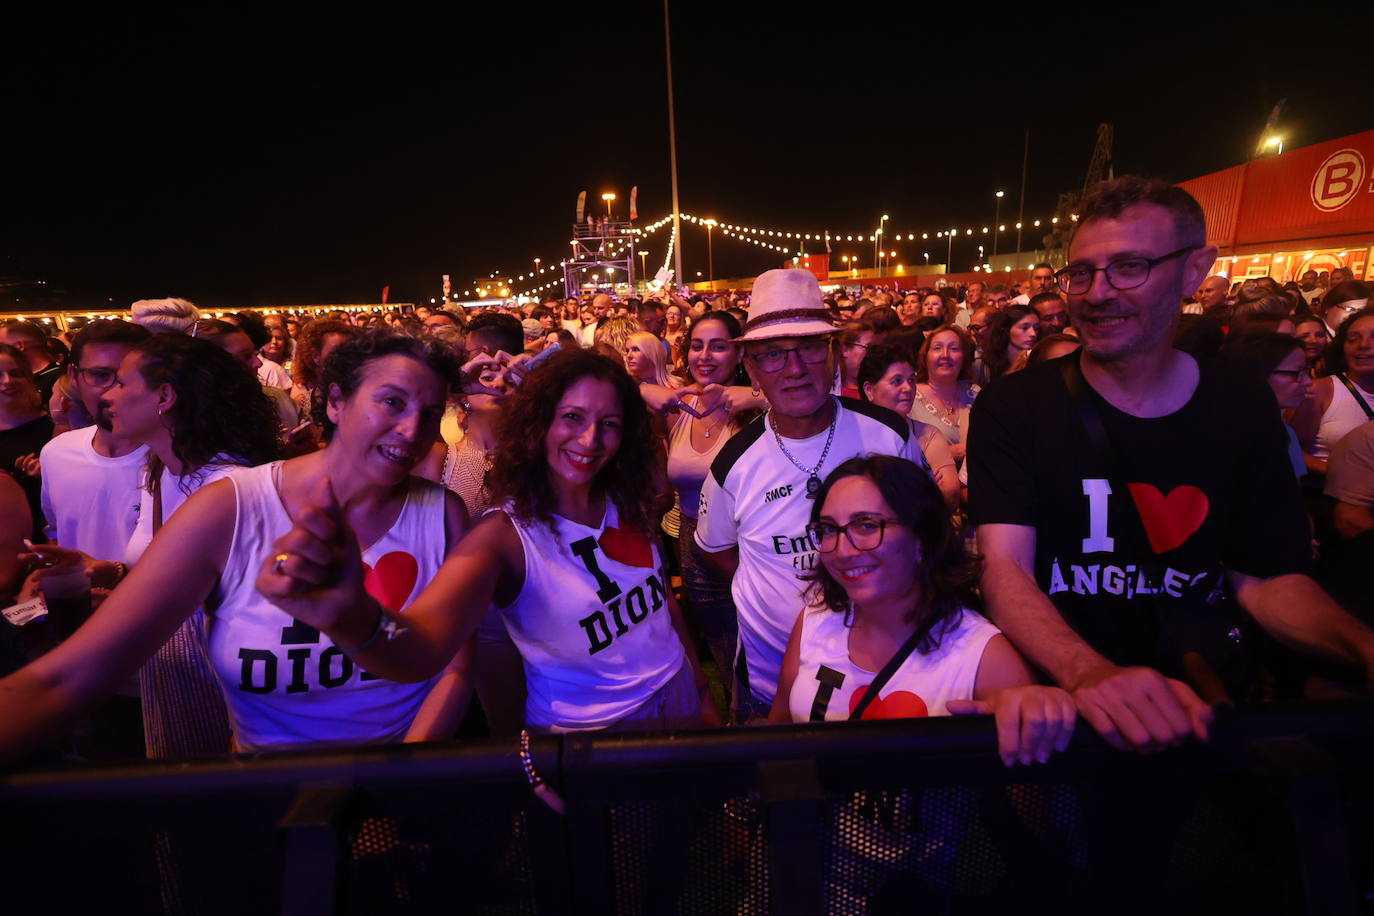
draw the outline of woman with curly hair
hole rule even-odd
[[[801,612],[791,635],[770,720],[779,722],[918,717],[991,711],[997,719],[1000,754],[1005,764],[1045,762],[1053,751],[1068,747],[1077,712],[1067,691],[1035,685],[1031,669],[997,628],[975,611],[979,566],[954,530],[940,493],[928,474],[906,459],[885,456],[851,458],[833,471],[822,486],[812,507],[810,536],[821,557],[809,591],[809,606]]]
[[[653,532],[653,448],[646,409],[635,385],[618,362],[590,351],[561,351],[531,373],[506,404],[500,428],[501,458],[493,467],[489,484],[497,505],[472,531],[405,615],[406,632],[396,633],[396,619],[359,589],[356,554],[345,531],[324,522],[334,511],[328,503],[300,517],[296,528],[279,540],[273,552],[291,557],[280,567],[264,565],[257,586],[277,604],[356,651],[355,660],[379,676],[409,680],[428,677],[467,642],[488,606],[494,603],[523,658],[528,689],[524,723],[531,732],[689,727],[718,719],[671,590]]]
[[[317,390],[319,369],[326,357],[335,347],[356,337],[358,333],[356,328],[342,320],[322,319],[307,323],[301,330],[296,342],[295,355],[291,370],[293,384],[290,394],[302,416],[310,416],[312,412],[312,394]]]
[[[340,346],[326,360],[318,380],[325,395],[318,418],[330,433],[326,448],[288,461],[270,461],[207,483],[205,468],[266,459],[273,440],[260,387],[253,375],[211,344],[186,338],[155,338],[125,359],[110,407],[117,431],[143,430],[174,478],[154,491],[170,506],[189,475],[199,475],[198,488],[173,515],[163,506],[165,523],[103,605],[70,639],[13,676],[0,691],[6,716],[14,698],[26,709],[0,726],[0,746],[6,750],[38,737],[119,685],[204,606],[206,654],[218,682],[238,751],[386,743],[451,736],[465,708],[467,652],[458,644],[430,672],[405,684],[384,681],[353,656],[364,647],[297,622],[253,586],[260,567],[292,575],[319,556],[285,555],[272,545],[298,521],[348,532],[356,587],[395,615],[438,574],[446,556],[468,529],[459,497],[410,473],[433,442],[456,371],[452,352],[442,344],[379,330]],[[183,685],[176,680],[160,695],[181,702]],[[321,493],[331,494],[328,515],[315,511]],[[223,431],[230,441],[210,442],[206,430]]]

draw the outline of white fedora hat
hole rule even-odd
[[[753,286],[748,319],[744,326],[743,333],[735,342],[818,335],[835,333],[837,329],[825,304],[815,274],[803,269],[774,269],[760,275]]]

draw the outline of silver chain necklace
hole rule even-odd
[[[825,445],[819,460],[814,468],[808,469],[801,464],[788,450],[784,444],[782,438],[778,432],[775,420],[770,411],[769,421],[777,443],[781,451],[797,469],[808,476],[806,484],[806,497],[813,500],[822,485],[818,473],[823,466],[832,442],[838,419],[838,405],[835,405]]]

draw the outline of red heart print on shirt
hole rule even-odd
[[[393,551],[382,556],[374,567],[364,563],[365,577],[364,585],[367,592],[389,610],[400,611],[414,588],[418,575],[418,563],[412,555],[399,551]]]
[[[1209,502],[1205,493],[1197,487],[1186,485],[1175,487],[1166,497],[1158,488],[1146,483],[1128,483],[1129,488],[1148,536],[1152,550],[1158,555],[1180,546],[1200,528],[1208,515]]]
[[[602,533],[598,542],[607,557],[626,566],[645,568],[653,568],[653,551],[648,539],[643,533],[633,529],[608,527]]]
[[[928,708],[924,700],[916,694],[905,690],[895,690],[872,701],[863,713],[862,720],[881,719],[914,718],[929,717]],[[863,685],[855,690],[850,699],[849,705],[851,714],[862,700],[871,685]]]

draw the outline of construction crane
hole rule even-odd
[[[1088,169],[1081,190],[1060,193],[1054,214],[1056,221],[1052,222],[1043,240],[1048,262],[1054,265],[1062,264],[1066,260],[1067,246],[1075,227],[1072,217],[1078,212],[1078,207],[1089,191],[1100,181],[1113,177],[1111,164],[1114,133],[1112,124],[1103,123],[1098,126],[1096,141]]]

